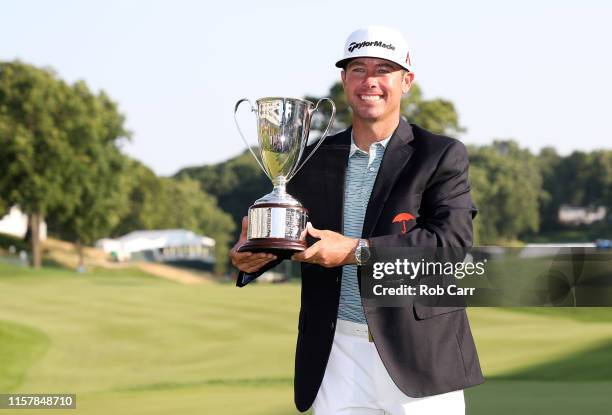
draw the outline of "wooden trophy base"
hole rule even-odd
[[[249,252],[258,253],[263,252],[272,254],[281,259],[289,259],[294,254],[302,251],[306,249],[307,245],[305,241],[298,241],[279,238],[257,238],[246,241],[238,250],[238,252]]]

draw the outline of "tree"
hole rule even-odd
[[[0,199],[0,218],[4,216],[7,212],[8,211],[8,207],[5,201],[1,198]]]
[[[141,163],[132,159],[128,159],[129,183],[129,189],[127,192],[130,209],[121,217],[119,222],[112,231],[111,236],[117,237],[128,233],[135,230],[144,230],[161,229],[166,228],[164,221],[164,215],[168,209],[163,206],[169,204],[164,201],[164,194],[163,181],[150,169]]]
[[[74,242],[78,250],[81,270],[84,266],[83,245],[92,244],[95,240],[108,235],[118,222],[125,211],[129,209],[127,202],[128,179],[127,174],[128,159],[121,153],[118,147],[121,140],[129,135],[124,126],[124,117],[117,111],[117,105],[102,92],[97,95],[92,94],[84,82],[77,82],[72,88],[70,99],[65,103],[68,116],[63,128],[70,145],[71,156],[66,165],[62,191],[76,196],[67,207],[64,203],[51,209],[49,217],[50,229],[64,239]]]
[[[539,207],[542,194],[542,179],[534,156],[526,149],[521,149],[515,141],[496,141],[491,145],[476,147],[470,146],[468,150],[470,161],[470,180],[473,198],[479,212],[474,224],[475,228],[475,239],[477,244],[489,244],[514,241],[523,234],[537,231],[539,227]]]
[[[435,133],[439,134],[455,136],[467,129],[459,125],[459,117],[452,102],[444,99],[439,98],[428,100],[424,99],[422,91],[419,85],[415,83],[412,86],[409,93],[402,99],[401,106],[401,112],[410,122]]]
[[[558,155],[555,149],[551,147],[547,147],[542,149],[537,157],[538,167],[542,176],[543,193],[542,202],[540,207],[541,227],[544,231],[556,228],[558,225],[557,217],[559,208],[564,192],[561,187],[559,181],[559,166],[562,161],[562,157]]]
[[[41,254],[39,234],[41,224],[47,211],[54,206],[69,205],[74,196],[64,193],[63,184],[67,166],[72,156],[70,146],[63,127],[68,114],[64,105],[71,92],[70,87],[64,82],[58,79],[52,71],[34,67],[17,61],[13,62],[0,62],[0,168],[3,173],[0,177],[0,191],[6,204],[12,205],[17,204],[29,217],[31,233],[32,265],[40,268]]]
[[[435,133],[449,135],[456,135],[466,130],[459,125],[458,115],[452,102],[442,99],[436,99],[426,100],[419,85],[414,82],[409,93],[402,98],[401,105],[401,113],[409,122],[414,123]],[[327,96],[333,100],[336,106],[336,119],[333,131],[339,131],[351,125],[352,113],[343,90],[342,83],[338,81],[331,86]],[[312,126],[313,130],[321,131],[327,124],[329,120],[328,112],[323,111],[321,116],[314,120]],[[320,98],[308,95],[305,99],[315,102]]]

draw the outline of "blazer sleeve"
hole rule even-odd
[[[378,236],[369,238],[370,243],[373,248],[412,246],[419,247],[468,247],[472,245],[473,239],[472,219],[476,216],[477,210],[472,202],[468,177],[468,170],[469,164],[467,151],[463,143],[455,140],[445,151],[424,190],[421,205],[421,214],[418,219],[416,226],[406,233]]]

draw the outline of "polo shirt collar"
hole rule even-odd
[[[351,129],[351,143],[350,148],[349,157],[352,157],[357,150],[363,151],[355,144],[353,133]],[[374,145],[381,144],[385,150],[392,136],[391,134],[390,136],[385,139],[372,144]]]

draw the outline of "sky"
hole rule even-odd
[[[458,137],[467,144],[486,144],[495,139],[511,138],[534,151],[550,145],[562,154],[612,147],[612,59],[610,43],[612,39],[612,2],[604,0],[557,1],[409,1],[405,0],[373,1],[213,1],[65,1],[0,0],[0,61],[19,59],[33,65],[51,67],[65,81],[85,80],[92,90],[104,90],[118,104],[133,138],[122,146],[125,152],[145,163],[159,175],[171,175],[183,167],[221,162],[245,150],[234,123],[233,108],[238,99],[271,96],[302,97],[306,95],[324,96],[340,74],[334,64],[341,56],[346,37],[357,28],[374,24],[398,28],[410,43],[416,79],[426,98],[443,98],[452,101],[467,132]],[[246,135],[255,141],[255,122],[243,126]]]

